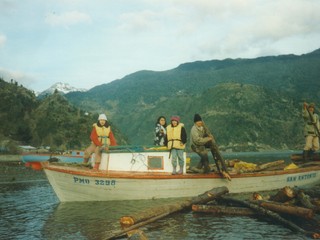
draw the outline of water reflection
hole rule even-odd
[[[121,230],[119,220],[122,216],[131,215],[151,207],[174,202],[174,199],[166,199],[130,201],[90,202],[59,203],[58,199],[43,174],[37,173],[36,178],[30,179],[32,172],[27,171],[24,176],[25,182],[13,183],[4,182],[0,183],[0,239],[102,239],[110,235],[114,230]],[[251,217],[221,216],[214,216],[210,214],[196,214],[189,211],[181,213],[175,213],[141,228],[150,239],[216,239],[220,240],[229,239],[306,239],[305,236],[299,235],[283,226],[267,219]],[[230,156],[246,161],[269,161],[281,159],[288,160],[292,152],[270,154],[253,154],[247,153]],[[6,172],[13,174],[22,179],[20,174],[21,166],[15,167],[9,166]],[[303,225],[303,219],[296,224]],[[11,175],[2,178],[6,181]],[[196,163],[198,158],[195,156]]]

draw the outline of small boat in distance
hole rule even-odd
[[[71,151],[55,153],[43,152],[42,153],[38,152],[26,152],[21,154],[21,161],[25,163],[27,167],[30,166],[34,169],[38,170],[42,168],[40,162],[48,161],[51,162],[75,163],[82,163],[83,161],[84,151],[75,150],[71,150]]]
[[[99,170],[90,169],[84,165],[42,162],[42,165],[47,177],[55,192],[61,202],[82,201],[99,201],[128,200],[170,198],[192,197],[216,187],[226,186],[230,193],[239,193],[274,190],[282,188],[286,186],[294,187],[311,186],[320,183],[320,167],[319,165],[287,170],[282,169],[274,170],[263,170],[258,172],[242,173],[230,173],[232,181],[222,178],[220,174],[212,172],[208,174],[196,173],[187,173],[185,165],[182,174],[178,175],[172,175],[172,166],[170,158],[170,151],[158,148],[138,149],[124,148],[122,149],[112,149],[107,153],[102,153],[102,159]]]

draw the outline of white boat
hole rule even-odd
[[[231,174],[232,181],[222,178],[218,173],[203,174],[186,172],[186,166],[184,166],[183,175],[172,175],[172,166],[169,157],[169,151],[152,149],[137,151],[130,149],[125,151],[121,150],[110,151],[110,153],[103,153],[99,171],[82,166],[74,166],[70,164],[42,162],[42,165],[49,181],[58,197],[61,202],[80,201],[97,201],[128,200],[170,198],[191,197],[198,195],[215,187],[227,186],[230,193],[240,193],[272,190],[279,189],[286,186],[294,187],[311,186],[320,183],[320,166],[313,166],[289,170],[277,170],[240,174]]]

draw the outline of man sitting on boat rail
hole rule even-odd
[[[92,142],[91,143],[89,147],[85,150],[84,155],[84,163],[88,163],[90,157],[93,152],[95,153],[95,161],[94,170],[98,170],[100,165],[101,159],[101,153],[103,150],[107,151],[109,150],[109,146],[113,146],[117,145],[116,142],[115,138],[111,130],[111,128],[107,120],[107,118],[105,114],[100,114],[98,118],[98,122],[93,124],[92,132],[91,133],[90,138]]]
[[[313,156],[315,152],[315,151],[319,150],[319,118],[317,114],[315,112],[315,104],[313,103],[308,104],[304,102],[303,106],[303,110],[302,112],[303,118],[305,122],[304,130],[305,142],[305,146],[303,150],[303,160],[305,161],[310,160],[308,159],[313,160]]]

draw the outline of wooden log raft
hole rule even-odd
[[[158,207],[152,208],[136,214],[128,216],[124,216],[120,218],[120,225],[122,226],[123,230],[112,232],[109,237],[104,238],[106,239],[114,239],[127,233],[135,229],[150,223],[167,216],[170,214],[180,211],[184,209],[189,208],[194,204],[204,204],[211,201],[216,198],[221,196],[229,192],[228,187],[217,187],[219,188],[214,188],[202,194],[192,198],[183,200],[177,200],[177,203],[173,204],[169,204]]]

